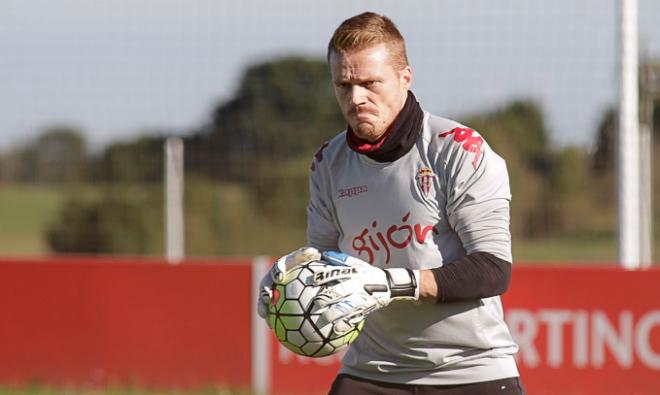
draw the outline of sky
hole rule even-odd
[[[113,141],[132,139],[152,130],[184,134],[208,121],[213,108],[234,96],[245,66],[294,54],[322,58],[329,38],[339,22],[365,10],[383,13],[395,21],[405,38],[414,75],[413,88],[423,108],[443,117],[458,118],[477,112],[495,110],[516,99],[532,99],[542,105],[552,143],[559,145],[593,145],[597,123],[606,108],[617,104],[618,84],[618,0],[499,0],[377,1],[355,0],[323,1],[288,0],[274,1],[242,0],[2,0],[0,7],[0,151],[25,144],[52,125],[69,125],[80,129],[92,147],[100,148]],[[660,58],[660,0],[639,0],[640,55]]]

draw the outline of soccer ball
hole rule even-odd
[[[364,320],[357,323],[347,332],[341,335],[334,334],[331,323],[320,327],[319,319],[324,309],[318,304],[317,296],[332,283],[319,286],[312,285],[312,280],[315,273],[329,265],[328,263],[321,261],[313,261],[297,267],[288,272],[282,284],[274,285],[268,311],[268,323],[279,341],[287,348],[297,354],[310,357],[323,357],[336,353],[350,344],[357,338],[364,324]]]

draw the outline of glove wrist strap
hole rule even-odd
[[[417,300],[419,299],[419,289],[418,285],[419,281],[419,270],[414,270],[401,268],[385,269],[390,291],[391,298],[401,298]]]

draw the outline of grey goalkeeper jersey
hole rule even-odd
[[[308,207],[308,243],[322,250],[340,250],[382,268],[401,267],[416,269],[436,268],[476,251],[489,252],[511,263],[509,220],[510,189],[505,162],[486,143],[478,133],[456,122],[425,113],[422,134],[408,153],[391,163],[380,163],[349,149],[344,131],[326,144],[315,154],[310,175],[310,201]],[[341,372],[378,381],[431,385],[468,383],[518,376],[514,355],[517,350],[504,321],[500,297],[493,297],[469,302],[437,304],[417,304],[405,301],[397,301],[369,315],[361,334],[345,355]]]

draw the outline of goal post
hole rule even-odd
[[[640,265],[640,165],[639,156],[640,152],[638,102],[639,98],[638,79],[638,63],[637,0],[620,0],[620,80],[619,123],[617,144],[618,156],[618,255],[619,266],[629,269],[637,269]]]

